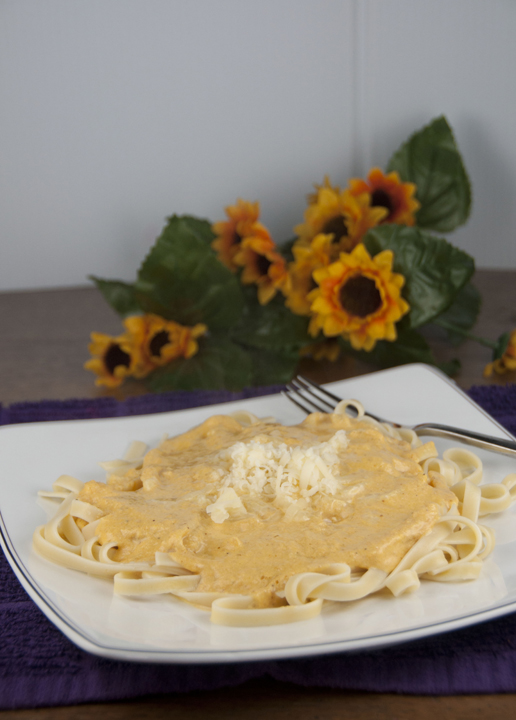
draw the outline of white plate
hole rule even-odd
[[[178,434],[213,414],[245,407],[259,416],[273,415],[287,425],[301,421],[304,415],[282,397],[278,395],[176,412],[125,418],[55,422],[5,426],[0,433],[0,497],[2,546],[18,578],[38,607],[70,640],[91,653],[115,659],[180,663],[205,663],[290,658],[377,647],[420,638],[498,617],[516,610],[516,509],[488,518],[487,524],[496,530],[497,544],[493,556],[485,562],[481,578],[472,584],[423,583],[417,593],[397,599],[384,593],[346,605],[327,603],[318,619],[270,628],[226,628],[210,625],[209,614],[166,595],[144,600],[113,596],[112,582],[56,566],[36,556],[31,549],[32,530],[45,521],[45,514],[35,495],[39,489],[48,489],[61,473],[71,474],[82,480],[104,480],[105,475],[95,462],[120,457],[134,438],[155,446],[164,433]],[[502,437],[512,437],[442,374],[425,365],[410,365],[328,385],[340,396],[360,399],[369,411],[408,425],[420,422],[442,422]],[[484,464],[486,481],[499,482],[507,473],[516,471],[516,464],[505,456],[479,451]],[[451,445],[438,440],[440,451]]]

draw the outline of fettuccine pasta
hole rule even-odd
[[[479,456],[462,448],[448,449],[439,457],[433,442],[423,444],[412,430],[381,424],[366,415],[358,401],[343,401],[333,414],[314,413],[298,426],[282,426],[270,418],[260,420],[248,412],[216,416],[180,436],[165,439],[151,451],[143,442],[133,443],[123,459],[101,463],[107,474],[107,483],[85,482],[64,474],[57,479],[51,491],[39,493],[60,503],[53,519],[36,529],[32,542],[36,551],[51,562],[92,575],[113,578],[115,593],[126,596],[171,595],[210,611],[212,623],[237,626],[271,625],[306,620],[317,616],[326,601],[343,603],[360,599],[386,588],[395,597],[418,590],[421,580],[452,582],[476,579],[495,544],[494,533],[478,519],[508,509],[516,496],[516,472],[495,484],[482,484],[483,470]],[[353,421],[344,411],[351,402],[359,412]]]

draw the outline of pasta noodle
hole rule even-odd
[[[241,411],[232,416],[216,416],[185,435],[163,441],[158,449],[149,451],[145,443],[134,442],[123,459],[100,464],[108,474],[108,484],[84,483],[68,475],[59,476],[49,492],[39,494],[60,502],[54,517],[34,531],[33,546],[38,553],[51,562],[92,575],[113,578],[115,594],[129,596],[169,594],[210,611],[212,623],[236,626],[272,625],[310,619],[319,614],[324,602],[353,602],[385,588],[396,597],[417,590],[422,580],[452,582],[477,579],[495,543],[493,531],[479,523],[479,518],[508,509],[516,497],[516,472],[493,484],[482,484],[483,470],[480,458],[468,450],[453,447],[438,457],[433,442],[422,444],[413,431],[380,423],[366,415],[360,403],[350,400],[341,402],[333,415],[313,414],[301,425],[288,428]],[[288,575],[280,563],[266,593],[239,591],[243,583],[217,581],[225,554],[226,565],[244,555],[243,536],[261,526],[278,538],[278,554],[301,545],[299,538],[313,529],[303,553],[295,549],[284,561],[292,569]],[[146,519],[147,524],[156,522],[155,540],[144,526],[131,525],[134,499],[145,495],[156,517]],[[163,477],[171,477],[176,484],[174,502],[179,508],[174,524],[167,514],[172,506],[162,493]],[[407,511],[398,507],[397,485],[410,482],[416,499]],[[180,526],[184,508],[196,507],[197,515],[187,517],[180,535],[167,535],[163,528]],[[373,551],[352,538],[367,538],[374,524],[382,528]],[[210,585],[206,546],[220,543],[212,554],[217,562]],[[381,477],[384,489],[366,493],[368,478]],[[123,531],[115,524],[120,503],[126,502]],[[183,475],[164,460],[183,457]],[[353,515],[369,514],[364,525],[352,525]],[[344,412],[351,403],[359,413],[353,422]],[[312,557],[327,541],[329,557]],[[188,473],[193,466],[191,484],[181,496],[177,488],[190,481]],[[215,449],[207,447],[214,437],[223,438]],[[400,516],[400,526],[388,527],[393,517]],[[320,546],[314,531],[322,533]],[[159,540],[165,549],[155,549]]]

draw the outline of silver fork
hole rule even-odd
[[[516,442],[512,440],[506,440],[451,426],[429,423],[414,426],[410,428],[419,436],[432,436],[456,440],[483,449],[505,454],[516,458]],[[287,386],[287,391],[282,391],[283,395],[306,413],[317,412],[331,413],[342,399],[316,383],[298,374]],[[395,427],[403,427],[397,423],[379,417],[371,413],[365,412],[368,416],[380,422],[385,422]],[[348,406],[345,411],[352,417],[357,417],[358,411],[352,406]]]

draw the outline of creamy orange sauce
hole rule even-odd
[[[96,506],[105,513],[96,528],[101,543],[116,542],[118,548],[113,559],[124,562],[141,560],[153,562],[155,551],[165,552],[185,568],[202,576],[197,591],[251,594],[257,607],[282,604],[276,594],[293,574],[308,571],[323,571],[331,563],[344,562],[355,568],[377,568],[390,572],[419,537],[429,532],[440,516],[449,509],[455,497],[446,487],[429,483],[408,443],[388,437],[370,425],[341,415],[312,414],[297,426],[261,423],[246,428],[229,416],[215,416],[184,434],[168,440],[146,454],[141,471],[129,471],[125,477],[111,477],[106,484],[91,481],[85,484],[78,498]],[[218,498],[223,465],[218,454],[238,442],[284,443],[289,447],[312,446],[331,439],[339,429],[346,431],[349,443],[338,459],[338,490],[333,494],[316,492],[301,515],[290,521],[271,498],[250,494],[240,496],[246,510],[220,523],[215,523],[205,509]]]

